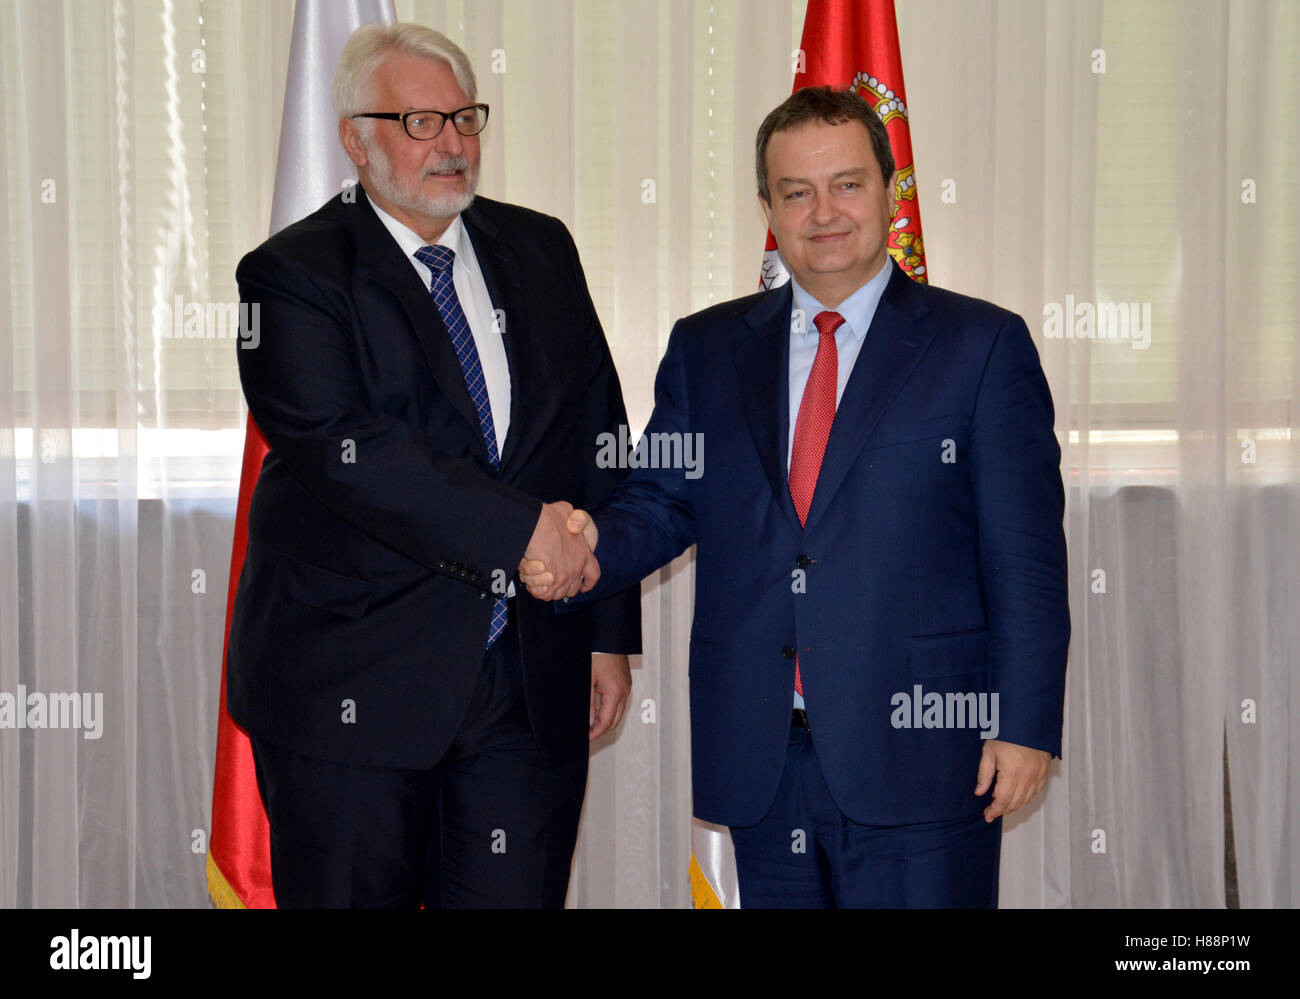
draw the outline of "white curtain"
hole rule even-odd
[[[1300,902],[1296,762],[1297,597],[1300,569],[1295,408],[1300,377],[1295,347],[1300,192],[1291,165],[1298,143],[1300,11],[1293,4],[1261,2],[1029,3],[947,1],[898,7],[931,276],[936,283],[1010,306],[1043,332],[1038,345],[1054,393],[1067,490],[1073,636],[1069,669],[1064,756],[1041,803],[1008,821],[1003,850],[1003,906],[1225,906],[1225,739],[1242,906],[1293,906]],[[1070,295],[1080,323],[1090,307],[1133,302],[1143,335],[1092,340],[1048,337],[1050,302],[1065,308]]]
[[[13,907],[204,905],[203,879],[229,546],[239,466],[241,404],[231,339],[177,339],[163,307],[236,301],[232,266],[266,231],[291,9],[275,5],[27,0],[0,5],[4,75],[1,228],[6,265],[0,285],[0,620],[0,691],[101,697],[100,729],[0,729],[0,904]]]
[[[1015,308],[1035,331],[1056,402],[1067,491],[1073,626],[1064,757],[1041,800],[1008,821],[1003,850],[1003,906],[1224,906],[1227,785],[1241,906],[1300,904],[1300,739],[1294,738],[1300,585],[1296,323],[1300,191],[1292,166],[1300,149],[1300,8],[1284,0],[912,1],[898,15],[928,262],[934,283]],[[0,692],[102,693],[101,730],[0,729],[0,906],[206,906],[204,867],[227,576],[244,415],[231,339],[176,337],[176,305],[235,302],[234,263],[267,232],[293,5],[225,0],[19,0],[0,6],[3,85],[0,322]],[[483,149],[483,193],[558,215],[572,228],[620,371],[634,431],[648,419],[653,375],[673,318],[755,289],[764,227],[753,196],[752,138],[762,116],[788,93],[803,17],[802,0],[398,0],[397,15],[442,29],[468,51],[493,114]],[[690,798],[685,656],[694,571],[687,555],[643,584],[645,654],[634,662],[633,705],[619,733],[597,743],[569,901],[576,906],[681,906],[689,903]],[[1115,333],[1116,303],[1135,304],[1126,338],[1057,338],[1096,312]]]

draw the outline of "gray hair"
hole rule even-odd
[[[460,88],[472,102],[476,99],[476,80],[467,56],[456,44],[439,32],[416,23],[371,23],[356,29],[349,37],[342,51],[333,77],[333,95],[335,111],[340,120],[354,115],[383,109],[366,107],[371,79],[385,58],[394,53],[402,53],[444,62],[449,65]]]

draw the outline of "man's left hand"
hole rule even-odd
[[[978,772],[975,794],[979,796],[987,793],[996,773],[996,783],[993,800],[984,810],[985,822],[990,822],[1021,807],[1042,791],[1046,784],[1051,758],[1047,752],[997,740],[987,740],[984,745]]]
[[[589,713],[589,741],[594,740],[620,723],[626,710],[631,688],[630,663],[627,655],[593,653],[592,658],[591,674],[592,680]]]

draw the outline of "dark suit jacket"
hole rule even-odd
[[[228,707],[233,718],[253,735],[309,756],[354,763],[426,769],[443,755],[459,726],[482,664],[493,598],[514,576],[544,500],[595,503],[609,495],[623,473],[595,465],[596,439],[627,421],[618,380],[573,243],[561,221],[479,197],[462,217],[504,332],[512,388],[511,419],[498,470],[492,468],[459,362],[430,294],[358,187],[274,236],[241,260],[237,273],[242,301],[260,308],[260,343],[238,352],[241,380],[251,414],[271,447],[251,501],[247,554],[233,610],[228,661]],[[529,715],[542,748],[555,754],[586,743],[591,651],[639,652],[639,589],[616,595],[575,616],[557,614],[518,587],[517,615]]]
[[[991,304],[913,282],[891,263],[893,271],[839,405],[806,524],[801,530],[787,484],[790,285],[714,307],[678,322],[658,372],[655,409],[646,433],[698,433],[705,444],[702,475],[646,467],[633,472],[612,501],[596,513],[602,581],[588,598],[619,589],[697,543],[695,607],[689,652],[695,815],[738,827],[759,822],[775,798],[789,734],[796,649],[814,745],[830,791],[842,812],[862,824],[902,824],[972,815],[988,802],[973,796],[982,744],[978,728],[896,728],[897,694],[998,693],[999,739],[1059,754],[1069,627],[1061,477],[1051,398],[1028,330],[1020,318]]]

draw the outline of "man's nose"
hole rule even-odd
[[[444,124],[442,129],[432,142],[433,148],[444,158],[463,155],[465,146],[464,137],[457,131],[452,122],[448,120]]]
[[[838,215],[838,210],[833,199],[827,191],[813,191],[813,203],[811,217],[814,222],[820,225],[830,224]]]

